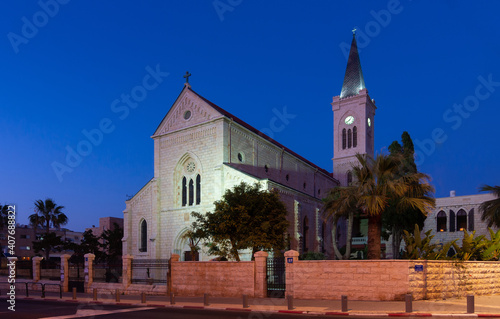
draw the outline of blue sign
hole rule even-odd
[[[293,263],[293,257],[288,257],[287,259],[287,263]]]
[[[424,268],[423,269],[423,265],[415,265],[414,267],[415,271],[420,272],[422,272]]]

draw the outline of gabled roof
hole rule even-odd
[[[256,134],[277,146],[283,149],[288,153],[301,160],[311,166],[315,168],[322,173],[333,178],[333,174],[318,166],[286,147],[281,144],[273,139],[237,117],[223,109],[194,91],[188,86],[188,90],[189,90],[216,110],[223,115]]]
[[[345,98],[351,96],[357,95],[361,89],[365,89],[365,84],[362,71],[358,52],[356,39],[354,33],[349,54],[345,75],[343,84],[340,96],[340,98]]]

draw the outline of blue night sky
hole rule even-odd
[[[122,217],[126,196],[134,194],[153,177],[153,141],[150,137],[182,89],[186,70],[192,73],[190,80],[193,90],[320,166],[331,172],[333,151],[332,97],[340,94],[346,63],[346,50],[352,38],[351,29],[356,28],[362,68],[370,96],[376,100],[375,146],[380,153],[406,129],[415,141],[420,170],[431,175],[438,197],[447,196],[452,189],[459,195],[477,194],[480,184],[500,184],[498,131],[500,100],[500,29],[498,19],[500,3],[492,1],[260,1],[238,0],[194,1],[43,1],[1,1],[0,6],[0,50],[1,72],[0,97],[0,177],[0,202],[17,204],[17,222],[26,224],[28,215],[33,213],[35,200],[50,197],[63,206],[70,220],[68,228],[79,231],[98,223],[98,217],[112,216]],[[273,130],[272,120],[286,111],[285,125]],[[138,99],[127,104],[122,100],[132,95]],[[79,150],[79,157],[67,155]]]

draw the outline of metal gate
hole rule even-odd
[[[267,272],[266,276],[267,280],[267,297],[274,298],[284,298],[285,296],[286,287],[285,258],[283,257],[276,257],[272,258],[267,258]]]
[[[169,259],[137,259],[132,261],[132,283],[139,284],[167,284],[168,264]]]
[[[70,292],[74,286],[77,290],[77,292],[85,292],[84,287],[84,264],[79,262],[74,262],[74,263],[70,261],[69,264],[69,270],[68,285]]]

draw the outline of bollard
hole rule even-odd
[[[206,294],[205,292],[204,297],[204,306],[208,306],[210,305],[209,302],[209,294]]]
[[[95,287],[93,290],[93,300],[96,301],[97,301],[97,290]]]
[[[26,297],[29,297],[28,287],[28,283],[27,282],[25,283],[26,289]]]
[[[293,305],[293,297],[292,295],[288,295],[287,298],[288,310],[292,310],[295,309]]]
[[[74,300],[78,299],[76,297],[76,287],[73,287],[72,290],[72,299]]]
[[[120,302],[120,298],[119,289],[115,289],[117,290],[115,292],[116,302]]]
[[[341,311],[344,312],[348,312],[348,300],[347,295],[342,295],[341,298]]]
[[[249,308],[248,301],[248,295],[244,294],[243,295],[243,308]]]
[[[170,304],[173,305],[175,304],[175,297],[174,293],[171,293],[170,296]]]
[[[412,311],[412,295],[410,294],[406,294],[405,297],[405,301],[406,313],[411,313]]]
[[[41,286],[42,286],[41,297],[41,298],[45,298],[45,284],[42,283]]]
[[[474,313],[475,311],[475,304],[474,299],[475,299],[474,295],[467,295],[467,313]]]
[[[146,303],[146,296],[145,292],[142,292],[141,295],[141,303]]]

